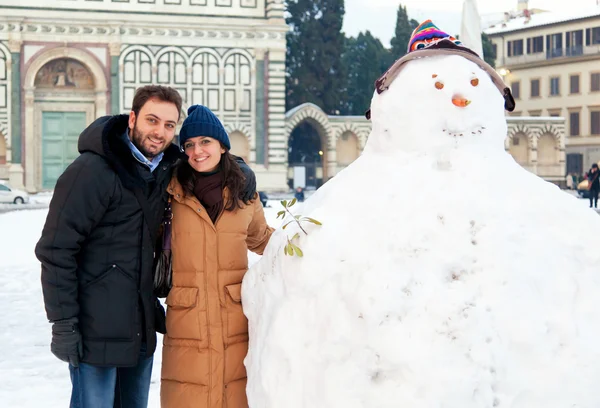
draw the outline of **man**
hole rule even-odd
[[[304,191],[302,187],[297,187],[295,192],[294,196],[298,202],[303,202],[305,198]]]
[[[71,407],[109,408],[116,407],[138,408],[147,406],[154,351],[156,347],[156,328],[164,325],[164,311],[153,292],[154,247],[167,196],[166,189],[171,177],[174,164],[183,155],[173,142],[183,100],[175,89],[159,86],[145,86],[136,91],[130,114],[99,118],[81,133],[78,146],[81,155],[66,169],[57,182],[42,236],[36,247],[36,255],[42,264],[42,286],[47,315],[52,325],[51,351],[62,361],[68,362],[72,384]],[[247,178],[246,193],[248,197],[255,195],[255,177],[242,160],[241,166]]]

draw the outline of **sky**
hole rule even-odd
[[[430,19],[441,29],[453,35],[460,33],[460,26],[463,0],[345,0],[345,7],[346,11],[343,29],[348,36],[356,36],[360,32],[368,30],[376,37],[380,39],[384,45],[389,46],[389,42],[394,33],[397,8],[400,3],[407,6],[409,17],[419,21]],[[596,6],[596,0],[529,0],[529,8],[538,8],[553,11],[563,11],[567,9],[582,8],[592,8]],[[480,15],[509,11],[517,8],[517,0],[476,0]]]

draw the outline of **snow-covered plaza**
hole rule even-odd
[[[7,408],[61,408],[67,405],[70,394],[70,383],[67,366],[52,355],[49,347],[51,334],[44,310],[40,281],[40,265],[34,254],[34,246],[39,238],[47,213],[47,209],[13,211],[0,214],[0,310],[4,311],[3,330],[0,331],[0,349],[2,353],[0,360],[0,406]],[[155,356],[149,408],[158,408],[159,404],[161,351],[159,347]],[[276,213],[280,210],[278,201],[273,200],[265,211],[269,223],[276,228],[282,221],[276,219]],[[579,199],[578,203],[582,211],[589,211],[587,200]],[[250,260],[255,262],[259,257],[249,252]],[[42,198],[38,202],[46,202],[47,198]]]
[[[2,353],[0,360],[0,406],[4,408],[61,408],[67,406],[70,397],[71,387],[67,365],[53,356],[50,351],[51,325],[47,322],[44,309],[40,279],[40,265],[34,254],[34,247],[40,237],[48,209],[34,209],[32,210],[12,211],[0,215],[0,308],[6,312],[3,327],[0,331],[0,349]],[[159,335],[159,346],[155,355],[149,407],[156,408],[160,406],[159,395],[162,336]],[[271,208],[265,208],[267,219],[273,227],[281,224],[276,219],[278,201],[270,201]],[[254,254],[249,253],[251,262],[260,258]]]

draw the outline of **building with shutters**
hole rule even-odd
[[[572,13],[530,12],[525,7],[520,15],[498,23],[485,30],[497,51],[496,67],[512,90],[517,106],[511,116],[520,117],[533,117],[532,121],[540,121],[539,117],[564,117],[566,122],[564,145],[562,149],[560,139],[554,131],[533,132],[535,137],[526,136],[532,133],[526,120],[513,133],[508,142],[508,148],[518,162],[542,177],[554,181],[564,178],[565,172],[581,173],[588,170],[592,163],[600,161],[600,5],[589,9],[573,9]],[[562,161],[562,169],[556,159]]]

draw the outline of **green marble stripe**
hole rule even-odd
[[[21,91],[22,87],[21,83],[20,62],[20,52],[14,52],[10,54],[12,59],[11,84],[11,105],[12,109],[11,118],[11,145],[12,163],[22,163],[22,148],[21,125]]]
[[[111,59],[111,113],[114,115],[121,113],[119,108],[120,104],[119,70],[119,56],[112,56]]]
[[[265,151],[266,134],[265,123],[265,85],[264,81],[265,65],[265,60],[257,60],[256,63],[256,121],[256,164],[266,164]]]

